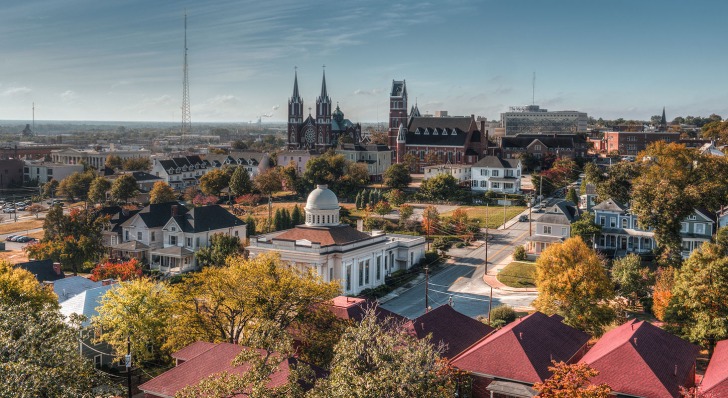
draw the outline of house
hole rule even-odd
[[[718,342],[706,370],[700,386],[700,391],[706,394],[711,394],[715,397],[723,397],[728,396],[728,340],[724,340]]]
[[[717,215],[718,223],[718,229],[723,227],[728,226],[728,207],[724,207],[726,208],[721,208]]]
[[[348,160],[355,163],[361,163],[366,165],[370,178],[371,182],[382,182],[384,172],[392,165],[392,153],[386,145],[368,144],[369,145],[348,143],[340,143],[335,152],[342,155]]]
[[[253,257],[265,252],[273,251],[279,253],[283,261],[289,262],[304,271],[313,270],[326,282],[340,281],[344,295],[356,295],[366,289],[371,289],[384,284],[386,276],[395,271],[408,269],[419,262],[424,258],[425,246],[425,237],[391,234],[375,231],[371,233],[365,233],[340,222],[339,215],[340,208],[337,196],[325,185],[320,185],[309,194],[305,208],[305,224],[289,229],[261,235],[251,239],[248,249]]]
[[[535,221],[535,233],[529,237],[526,246],[527,252],[533,254],[538,255],[551,245],[555,243],[560,243],[571,237],[571,224],[579,219],[580,215],[580,211],[572,202],[566,201],[562,201],[549,208],[539,219]]]
[[[725,157],[725,153],[724,153],[719,149],[715,146],[715,142],[711,140],[711,142],[703,144],[698,150],[702,155],[716,156],[721,157]]]
[[[229,155],[221,154],[211,154],[205,155],[205,161],[209,163],[209,169],[222,169],[230,167],[242,167],[246,169],[251,179],[270,168],[270,160],[267,154],[262,152],[248,151],[230,151]]]
[[[15,266],[26,270],[33,274],[39,282],[50,282],[66,278],[60,263],[55,263],[49,259],[44,260],[33,260],[26,262],[16,264]]]
[[[311,159],[321,155],[319,153],[313,150],[285,150],[277,153],[277,165],[285,167],[292,163],[293,163],[295,168],[297,172],[302,174],[305,171],[307,162]]]
[[[141,192],[150,192],[156,182],[161,181],[167,182],[163,178],[143,171],[132,171],[130,172],[121,172],[115,173],[111,175],[105,176],[109,181],[113,183],[116,179],[123,175],[129,175],[134,178],[137,184],[138,188]]]
[[[584,363],[600,373],[590,380],[595,384],[607,383],[612,389],[614,395],[621,396],[652,398],[681,398],[680,387],[690,388],[695,385],[696,361],[700,348],[647,322],[633,319],[604,334],[579,362]]]
[[[200,178],[206,173],[211,166],[209,161],[204,161],[198,155],[177,157],[166,159],[153,159],[151,175],[158,177],[169,184],[173,189],[182,190],[191,186],[197,186]]]
[[[35,181],[39,184],[43,184],[53,179],[59,182],[72,174],[76,172],[83,172],[84,166],[81,164],[67,164],[47,162],[44,160],[26,160],[23,169],[23,179],[24,183],[30,183],[31,181]]]
[[[639,227],[637,216],[629,211],[628,207],[610,198],[593,207],[595,223],[602,227],[601,235],[596,245],[597,249],[613,253],[615,257],[620,257],[630,253],[647,253],[653,251],[656,247],[654,232],[650,229],[645,230]],[[715,222],[706,210],[695,209],[693,213],[681,222],[681,234],[682,258],[688,258],[691,253],[705,242],[710,242],[714,231]]]
[[[442,164],[438,165],[424,166],[424,179],[426,180],[441,174],[453,176],[460,184],[466,184],[470,185],[471,181],[471,165],[453,164]]]
[[[100,368],[103,366],[114,366],[116,358],[111,346],[102,342],[96,343],[103,332],[100,328],[93,327],[90,320],[99,314],[96,309],[100,304],[101,300],[105,293],[114,287],[113,281],[104,281],[101,286],[94,287],[87,289],[64,301],[60,302],[60,313],[69,318],[72,314],[81,315],[85,317],[81,324],[79,348],[82,355],[92,359],[96,368]]]
[[[585,157],[588,152],[589,144],[584,136],[576,134],[519,134],[515,136],[505,136],[500,138],[499,147],[501,155],[504,159],[515,159],[527,154],[537,159],[542,159],[548,156],[570,158]]]
[[[101,281],[95,282],[88,278],[80,276],[70,276],[65,278],[49,282],[45,282],[45,286],[51,286],[58,298],[59,304],[87,290],[102,286],[105,284]]]
[[[589,335],[565,324],[558,315],[548,316],[540,312],[536,312],[520,319],[508,324],[499,330],[485,337],[451,359],[451,365],[468,372],[473,376],[472,394],[473,398],[498,396],[515,397],[535,397],[535,391],[530,388],[535,382],[542,382],[552,375],[548,369],[552,365],[552,361],[563,361],[567,363],[576,363],[586,352]]]
[[[216,232],[245,239],[246,227],[242,221],[219,205],[196,207],[190,210],[175,201],[148,205],[121,224],[122,232],[122,242],[111,246],[112,253],[121,258],[137,258],[149,262],[150,268],[173,274],[184,272],[197,268],[197,264],[194,253],[201,247],[207,247],[210,243],[210,239]]]
[[[170,355],[176,360],[176,366],[169,370],[139,386],[145,398],[163,398],[174,397],[178,392],[186,387],[196,385],[204,379],[223,373],[238,375],[242,375],[250,368],[248,364],[233,365],[233,361],[245,348],[239,344],[196,342]],[[288,382],[292,371],[303,362],[291,357],[283,360],[277,367],[274,373],[270,375],[267,387],[273,388],[282,386]],[[325,377],[325,372],[319,368],[309,365],[312,369],[316,377]],[[304,387],[310,387],[310,383],[306,383]],[[263,356],[264,350],[259,350]],[[303,385],[304,381],[300,381]]]
[[[486,156],[471,166],[471,190],[480,192],[489,191],[504,193],[520,193],[521,189],[521,176],[522,168],[521,161],[516,159],[504,159],[494,156]]]
[[[344,296],[337,296],[327,303],[327,308],[338,318],[355,322],[360,322],[364,317],[367,310],[373,307],[378,321],[386,321],[390,320],[394,322],[404,323],[408,319],[379,306],[375,302],[361,298]]]
[[[420,339],[429,337],[432,344],[436,346],[440,344],[444,345],[443,357],[448,358],[454,357],[495,330],[491,327],[477,320],[458,312],[450,305],[444,304],[407,323],[406,326],[410,334]]]
[[[597,199],[598,197],[595,184],[587,183],[585,186],[585,194],[579,195],[579,209],[587,212],[591,212],[593,207],[597,204]]]
[[[109,248],[123,242],[123,229],[121,225],[140,211],[139,210],[126,206],[108,206],[100,209],[98,214],[101,216],[107,216],[109,219],[109,223],[104,228],[102,232],[102,243],[105,247]]]

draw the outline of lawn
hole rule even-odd
[[[43,219],[33,219],[31,220],[24,220],[16,222],[8,221],[0,224],[0,234],[7,234],[17,232],[24,232],[31,229],[42,228],[44,221]]]
[[[535,263],[520,261],[513,261],[498,273],[497,278],[500,282],[508,286],[516,288],[520,288],[535,287],[535,278],[536,270]]]
[[[487,224],[489,228],[496,228],[502,225],[504,221],[503,210],[503,206],[488,206],[487,211],[488,215],[487,220]],[[465,211],[469,218],[474,219],[479,219],[481,226],[485,227],[486,213],[486,206],[470,206],[468,207],[461,207],[459,208]],[[506,206],[506,220],[509,220],[521,213],[527,208],[523,206]],[[443,214],[441,216],[448,217],[452,215],[452,211]]]

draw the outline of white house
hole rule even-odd
[[[471,187],[473,191],[491,191],[503,193],[520,193],[521,189],[520,178],[521,180],[522,166],[520,160],[516,159],[504,159],[494,156],[487,156],[471,166],[471,176],[472,180]]]
[[[453,176],[460,183],[470,182],[471,178],[471,165],[459,164],[439,164],[441,165],[424,166],[424,179],[428,179],[441,174],[445,174]]]
[[[248,247],[251,257],[270,251],[279,253],[282,259],[304,270],[313,269],[326,281],[340,281],[344,295],[355,295],[368,288],[375,288],[385,283],[385,276],[395,271],[408,269],[423,260],[425,251],[425,241],[423,237],[388,234],[380,232],[365,233],[345,224],[341,224],[339,218],[340,207],[336,195],[324,185],[320,185],[309,194],[305,208],[306,214],[306,225],[300,225],[290,229],[262,235],[252,238]]]
[[[549,246],[555,243],[560,243],[569,238],[571,234],[571,224],[579,218],[580,214],[579,210],[572,202],[564,201],[556,204],[547,210],[535,223],[535,229],[534,234],[527,239],[526,249],[528,253],[538,255]]]
[[[197,186],[199,178],[203,176],[210,167],[210,163],[201,159],[198,155],[165,159],[154,159],[153,161],[151,174],[160,178],[167,183],[174,189],[182,190],[187,187],[192,186]]]

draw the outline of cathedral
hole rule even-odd
[[[332,112],[332,102],[327,92],[325,71],[323,76],[321,92],[316,101],[316,112],[314,117],[311,113],[311,108],[308,109],[308,115],[304,120],[304,103],[299,94],[297,72],[295,72],[294,79],[293,95],[288,102],[288,149],[305,149],[323,152],[328,149],[335,147],[340,143],[359,143],[361,139],[361,125],[353,123],[345,118],[337,103],[336,109]]]

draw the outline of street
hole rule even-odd
[[[452,300],[455,310],[472,317],[488,314],[490,288],[483,280],[485,269],[484,263],[486,247],[482,245],[477,248],[452,249],[449,252],[455,263],[445,266],[443,270],[430,277],[429,290],[429,307],[435,308]],[[504,230],[489,230],[488,249],[488,266],[504,261],[511,254],[515,246],[524,244],[529,235],[529,222],[511,222],[506,223],[510,227]],[[425,285],[424,281],[383,304],[382,307],[411,319],[418,317],[425,312]],[[515,292],[493,289],[492,308],[504,303],[516,308],[529,306],[536,296],[536,292]],[[532,213],[532,220],[538,219],[542,214]]]

